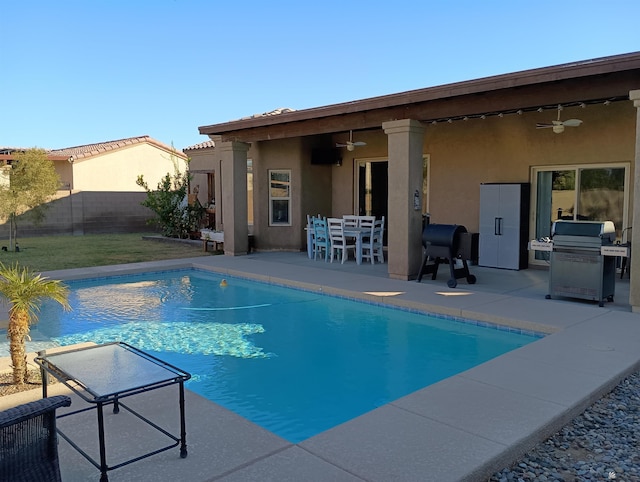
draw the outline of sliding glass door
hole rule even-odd
[[[615,224],[618,241],[625,242],[629,236],[628,215],[627,209],[628,203],[629,164],[625,163],[608,165],[586,166],[539,167],[533,169],[532,178],[535,184],[534,188],[535,224],[534,231],[536,239],[550,237],[552,224],[557,220],[611,221]],[[536,252],[535,259],[544,259],[544,253]]]

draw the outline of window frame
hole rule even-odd
[[[291,217],[292,209],[292,196],[291,191],[292,169],[268,169],[268,176],[269,214],[269,227],[287,227],[292,225]],[[277,181],[282,182],[278,179],[274,179],[273,174],[284,174],[288,177],[288,181],[283,181],[288,184],[287,189],[287,196],[274,196],[272,190],[272,182]],[[274,220],[274,214],[280,210],[274,210],[274,202],[287,202],[287,221],[280,221]]]
[[[581,177],[581,171],[593,169],[625,169],[624,180],[622,228],[622,236],[619,241],[624,242],[628,240],[630,236],[629,229],[629,214],[630,208],[629,203],[630,189],[632,189],[630,176],[631,170],[631,163],[627,161],[618,161],[620,162],[585,164],[561,164],[532,166],[530,173],[531,184],[530,233],[530,238],[535,238],[537,226],[536,220],[537,220],[539,206],[538,193],[538,174],[542,172],[555,171],[576,171],[575,180],[576,186],[574,198],[574,205],[578,207],[580,192],[578,188]],[[529,254],[529,263],[535,265],[548,265],[548,259],[536,259],[536,251],[530,249]]]

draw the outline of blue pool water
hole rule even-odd
[[[195,270],[185,270],[75,282],[70,282],[72,311],[64,312],[57,304],[44,304],[40,314],[40,322],[33,330],[62,346],[89,340],[95,342],[125,341],[191,373],[187,387],[294,443],[305,439],[398,398],[536,340],[535,336],[510,332],[467,323],[235,278],[227,278],[228,286],[220,287],[221,275]]]

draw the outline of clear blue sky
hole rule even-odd
[[[225,122],[282,107],[300,109],[339,103],[454,82],[640,50],[640,0],[397,0],[388,2],[365,0],[269,1],[177,0],[23,0],[2,2],[0,48],[3,69],[0,78],[0,146],[61,148],[145,135],[181,149],[208,139],[197,132],[199,126]]]

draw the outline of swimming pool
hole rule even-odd
[[[197,270],[183,270],[70,282],[72,312],[64,312],[54,303],[44,305],[33,333],[63,346],[84,341],[104,342],[120,340],[132,344],[192,373],[188,388],[294,443],[305,439],[398,398],[536,340],[536,336],[488,328],[469,323],[406,311],[236,278],[227,278],[227,287],[220,286],[221,275]]]

